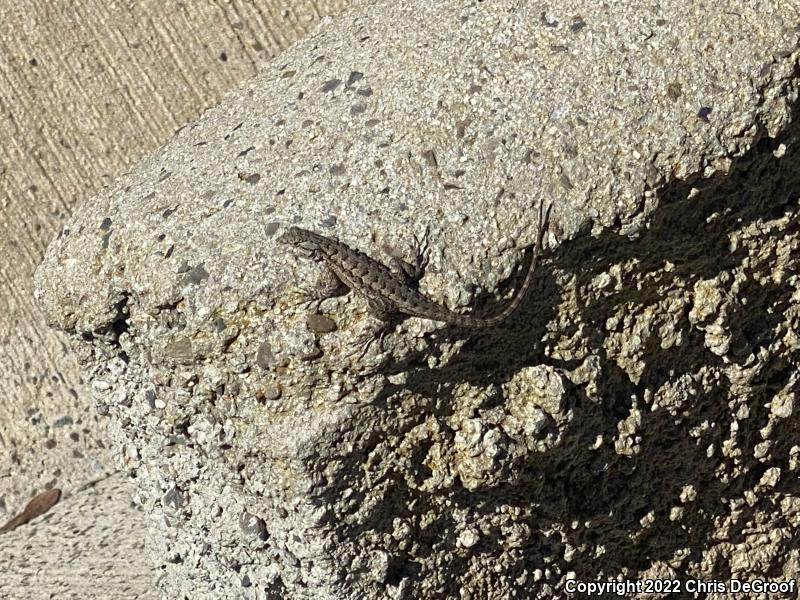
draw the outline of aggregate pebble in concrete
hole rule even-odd
[[[151,552],[166,574],[160,583],[170,596],[200,598],[470,598],[553,597],[572,579],[636,578],[655,573],[698,578],[790,574],[797,565],[797,504],[787,481],[797,478],[796,333],[798,322],[796,128],[789,129],[797,90],[797,11],[742,2],[726,8],[673,2],[644,7],[566,1],[554,9],[532,2],[418,2],[361,4],[312,35],[103,194],[82,207],[50,248],[38,278],[38,297],[54,325],[74,335],[100,411],[108,415],[118,460],[135,477],[150,523]],[[431,225],[432,254],[423,289],[452,308],[497,306],[535,232],[536,205],[554,200],[548,257],[522,310],[495,331],[472,335],[413,318],[400,326],[382,355],[353,356],[354,340],[374,326],[354,295],[328,301],[311,322],[302,306],[302,287],[312,287],[319,265],[299,260],[275,241],[283,225],[296,222],[381,257],[407,253],[408,240]]]

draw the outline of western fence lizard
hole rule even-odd
[[[397,316],[404,315],[444,322],[461,327],[477,329],[496,326],[507,318],[518,308],[532,281],[552,204],[545,212],[540,204],[537,236],[532,259],[523,283],[510,302],[503,310],[493,316],[481,317],[455,312],[438,303],[418,290],[418,282],[427,263],[427,232],[422,244],[417,240],[415,265],[394,259],[395,270],[334,238],[327,237],[299,227],[289,227],[280,237],[278,241],[298,249],[307,257],[325,264],[329,271],[318,302],[335,295],[338,289],[346,288],[354,291],[366,299],[369,313],[385,324],[374,333],[373,340],[377,337],[382,341]]]

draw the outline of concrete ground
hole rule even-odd
[[[224,92],[255,73],[295,40],[309,32],[324,15],[339,11],[347,3],[340,0],[261,0],[232,3],[159,1],[113,4],[92,0],[37,2],[27,0],[0,4],[0,192],[0,372],[4,383],[0,392],[0,526],[21,513],[30,499],[48,489],[62,490],[61,500],[47,515],[0,535],[0,598],[154,598],[155,572],[142,551],[144,528],[141,515],[129,502],[134,488],[116,470],[105,443],[105,424],[92,407],[87,387],[65,338],[48,328],[32,296],[32,276],[49,240],[60,230],[73,209],[166,140],[174,131],[220,100]]]
[[[376,0],[360,3],[307,37],[79,209],[49,247],[36,276],[36,295],[52,324],[72,336],[99,410],[108,415],[110,448],[135,483],[149,531],[147,550],[161,570],[160,587],[170,597],[201,599],[564,598],[576,584],[616,581],[682,583],[721,599],[733,596],[715,583],[769,581],[789,593],[798,572],[800,417],[797,408],[800,315],[798,71],[800,10],[793,2],[704,4],[667,0],[652,5],[569,0],[543,7],[535,0],[493,0],[489,2]],[[507,301],[537,235],[536,206],[553,202],[543,261],[519,310],[495,327],[477,330],[420,318],[405,319],[382,344],[356,351],[377,324],[367,308],[393,308],[381,294],[402,294],[408,279],[349,295],[306,308],[301,300],[324,270],[281,241],[289,223],[338,239],[385,262],[408,253],[409,237],[430,230],[430,262],[419,287],[437,303],[464,314],[491,315]]]

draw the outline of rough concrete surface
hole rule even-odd
[[[113,462],[105,446],[105,420],[97,417],[75,359],[64,336],[48,329],[33,297],[33,271],[41,259],[47,242],[60,230],[76,203],[90,196],[168,138],[174,130],[217,102],[225,90],[251,75],[318,22],[321,16],[339,10],[345,2],[262,0],[230,3],[154,1],[109,4],[92,0],[33,2],[27,0],[0,4],[0,176],[0,369],[4,383],[0,396],[0,525],[19,514],[31,498],[48,489],[63,489],[62,503],[72,502],[77,490],[114,470]],[[53,588],[46,576],[59,552],[60,535],[52,537],[48,548],[27,549],[29,565],[37,564],[40,576],[33,588],[21,583],[24,572],[5,554],[0,552],[0,597],[46,598]],[[146,557],[129,549],[141,544],[140,520],[127,503],[117,506],[128,529],[114,547],[130,561],[128,587],[140,598],[152,593],[154,574],[146,574]],[[80,558],[94,578],[75,593],[113,597],[102,576],[120,577],[101,566],[115,560],[106,549],[92,556],[86,551]],[[4,534],[3,543],[25,542],[36,522]],[[93,495],[88,497],[101,503],[106,497]],[[86,524],[86,537],[97,532]],[[97,548],[87,539],[86,548]]]
[[[674,2],[642,6],[573,1],[547,7],[533,1],[441,2],[362,2],[310,36],[78,211],[50,246],[37,276],[37,296],[50,322],[73,337],[100,413],[107,415],[115,455],[134,479],[149,525],[149,549],[164,574],[160,587],[169,598],[547,598],[564,596],[575,582],[656,578],[708,582],[763,578],[788,587],[797,573],[800,445],[796,398],[799,318],[797,133],[798,7],[791,3],[718,5]],[[361,360],[356,340],[374,327],[363,300],[352,294],[325,302],[320,315],[308,314],[301,301],[321,271],[275,242],[284,224],[299,223],[382,257],[408,253],[407,241],[430,225],[433,252],[423,289],[453,309],[493,311],[518,281],[515,269],[535,235],[536,205],[554,201],[545,262],[520,313],[493,331],[474,333],[412,318]],[[732,597],[717,586],[710,597]]]

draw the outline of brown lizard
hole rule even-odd
[[[278,241],[295,247],[306,257],[324,263],[328,269],[327,278],[317,300],[321,301],[336,294],[337,289],[347,288],[366,298],[369,313],[385,324],[375,332],[373,339],[378,338],[382,341],[397,315],[404,315],[439,321],[466,328],[486,328],[495,326],[505,320],[518,308],[532,281],[540,252],[543,237],[548,221],[552,203],[545,212],[540,204],[537,235],[530,265],[523,283],[510,302],[503,310],[492,316],[479,317],[450,310],[419,291],[418,282],[427,263],[427,232],[422,244],[417,240],[415,265],[394,258],[395,270],[336,239],[324,236],[299,227],[289,227],[280,237]]]

